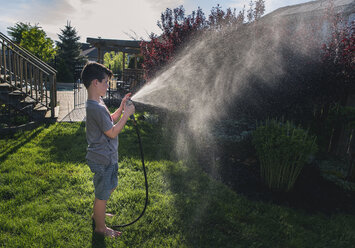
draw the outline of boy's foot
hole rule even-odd
[[[106,229],[102,230],[95,230],[95,233],[98,234],[102,235],[107,237],[114,238],[121,236],[122,233],[118,231],[116,231],[110,228],[106,227]]]
[[[95,233],[101,234],[105,236],[111,236],[109,235],[105,235],[107,234],[107,230],[105,231],[97,231],[96,229],[96,225],[93,213],[91,217],[92,219],[92,228]],[[109,213],[105,213],[105,216],[112,217],[114,217],[114,214]],[[111,230],[117,233],[119,233],[118,237],[119,235],[120,237],[122,233],[118,231],[116,231],[112,229],[106,227],[106,228]]]
[[[91,217],[92,221],[92,227],[94,231],[96,227],[94,216],[94,215],[93,213]],[[109,213],[105,213],[105,216],[110,217],[114,217],[114,214]]]

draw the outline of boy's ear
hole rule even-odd
[[[96,86],[97,86],[98,82],[98,79],[94,79],[92,82],[93,85]]]

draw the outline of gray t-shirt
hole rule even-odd
[[[100,103],[94,100],[87,100],[86,105],[86,136],[88,144],[87,151],[86,159],[92,163],[95,163],[105,165],[110,165],[114,164],[118,162],[118,136],[112,139],[105,135],[104,133],[112,128],[114,124],[110,114],[102,99]]]

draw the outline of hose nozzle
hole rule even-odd
[[[129,98],[126,102],[126,104],[127,106],[134,105],[133,101],[130,99]],[[135,118],[133,114],[130,116],[131,121],[132,120],[135,121]]]

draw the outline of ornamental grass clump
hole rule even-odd
[[[261,176],[268,186],[271,189],[279,191],[290,191],[294,185],[297,178],[310,156],[317,151],[316,138],[300,127],[296,127],[291,121],[281,122],[277,120],[267,120],[264,124],[257,127],[253,134],[253,141],[260,163],[260,168]]]

